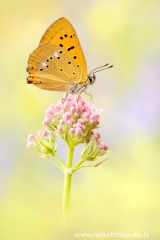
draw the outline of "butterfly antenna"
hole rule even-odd
[[[108,63],[104,65],[96,68],[92,70],[89,74],[89,75],[93,73],[92,72],[100,68],[105,67],[109,65],[109,63]]]
[[[109,67],[101,69],[97,71],[90,73],[92,74],[102,71],[106,69],[112,68],[114,65],[110,65]]]

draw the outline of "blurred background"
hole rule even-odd
[[[8,240],[75,239],[74,232],[114,232],[131,233],[136,231],[140,233],[147,232],[152,240],[159,239],[160,206],[159,202],[160,192],[159,188],[160,178],[159,170],[160,164],[160,73],[160,1],[156,0],[149,1],[129,0],[94,0],[90,1],[78,0],[29,0],[25,1],[15,0],[0,0],[0,30],[1,34],[0,41],[0,105],[1,109],[0,126],[0,196],[0,240]],[[40,159],[33,152],[26,148],[26,140],[28,134],[36,135],[38,130],[43,129],[42,122],[45,116],[45,110],[52,104],[56,104],[62,97],[64,93],[51,92],[39,89],[32,85],[26,85],[26,68],[29,55],[37,46],[43,34],[51,23],[61,17],[66,17],[73,25],[79,38],[86,60],[89,71],[106,63],[114,64],[114,68],[97,73],[97,79],[94,85],[89,87],[94,99],[95,106],[99,109],[103,108],[100,120],[100,129],[101,139],[107,143],[109,147],[107,155],[109,159],[98,168],[89,168],[80,170],[73,175],[71,191],[71,224],[66,235],[63,235],[63,215],[62,208],[63,186],[63,173],[53,165]],[[57,154],[65,164],[67,149],[62,140],[57,137],[58,150]],[[80,160],[80,151],[83,146],[76,148],[74,156],[74,163]],[[89,103],[89,97],[83,94],[82,95]]]

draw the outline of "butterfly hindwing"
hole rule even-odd
[[[54,44],[46,43],[44,44],[40,44],[29,57],[27,70],[29,74],[28,81],[28,83],[32,83],[38,87],[44,89],[54,91],[67,91],[67,89],[71,88],[73,83],[77,83],[79,82],[81,78],[81,74],[79,69],[76,65],[76,64],[73,60],[65,50],[59,46],[58,46]]]
[[[77,68],[79,68],[79,69],[81,73],[81,82],[86,82],[87,80],[87,68],[85,58],[80,44],[76,33],[73,27],[70,22],[66,19],[64,18],[60,18],[55,22],[47,29],[40,42],[40,44],[49,43],[54,44],[65,50],[75,63]]]

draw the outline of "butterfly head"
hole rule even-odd
[[[96,75],[94,73],[93,76],[88,75],[88,84],[91,85],[95,82],[96,78]]]
[[[107,66],[110,64],[108,63],[104,65],[99,67],[92,70],[87,77],[88,77],[88,84],[91,85],[95,82],[96,78],[95,73],[96,73],[103,70],[110,68],[112,68],[114,65]],[[92,75],[94,76],[91,76]]]

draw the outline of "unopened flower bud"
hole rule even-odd
[[[98,134],[97,132],[94,136],[93,132],[90,133],[92,133],[91,138],[86,140],[84,149],[82,150],[81,155],[82,159],[90,161],[93,161],[97,159],[97,157],[103,156],[106,152],[108,150],[108,146],[103,142],[99,140],[100,136],[99,132]]]
[[[39,136],[35,137],[29,133],[27,141],[27,146],[28,148],[33,150],[39,154],[39,156],[45,159],[50,157],[54,155],[57,149],[58,148],[54,145],[55,141],[55,133],[50,131],[45,130],[43,131],[38,131],[38,135]]]

